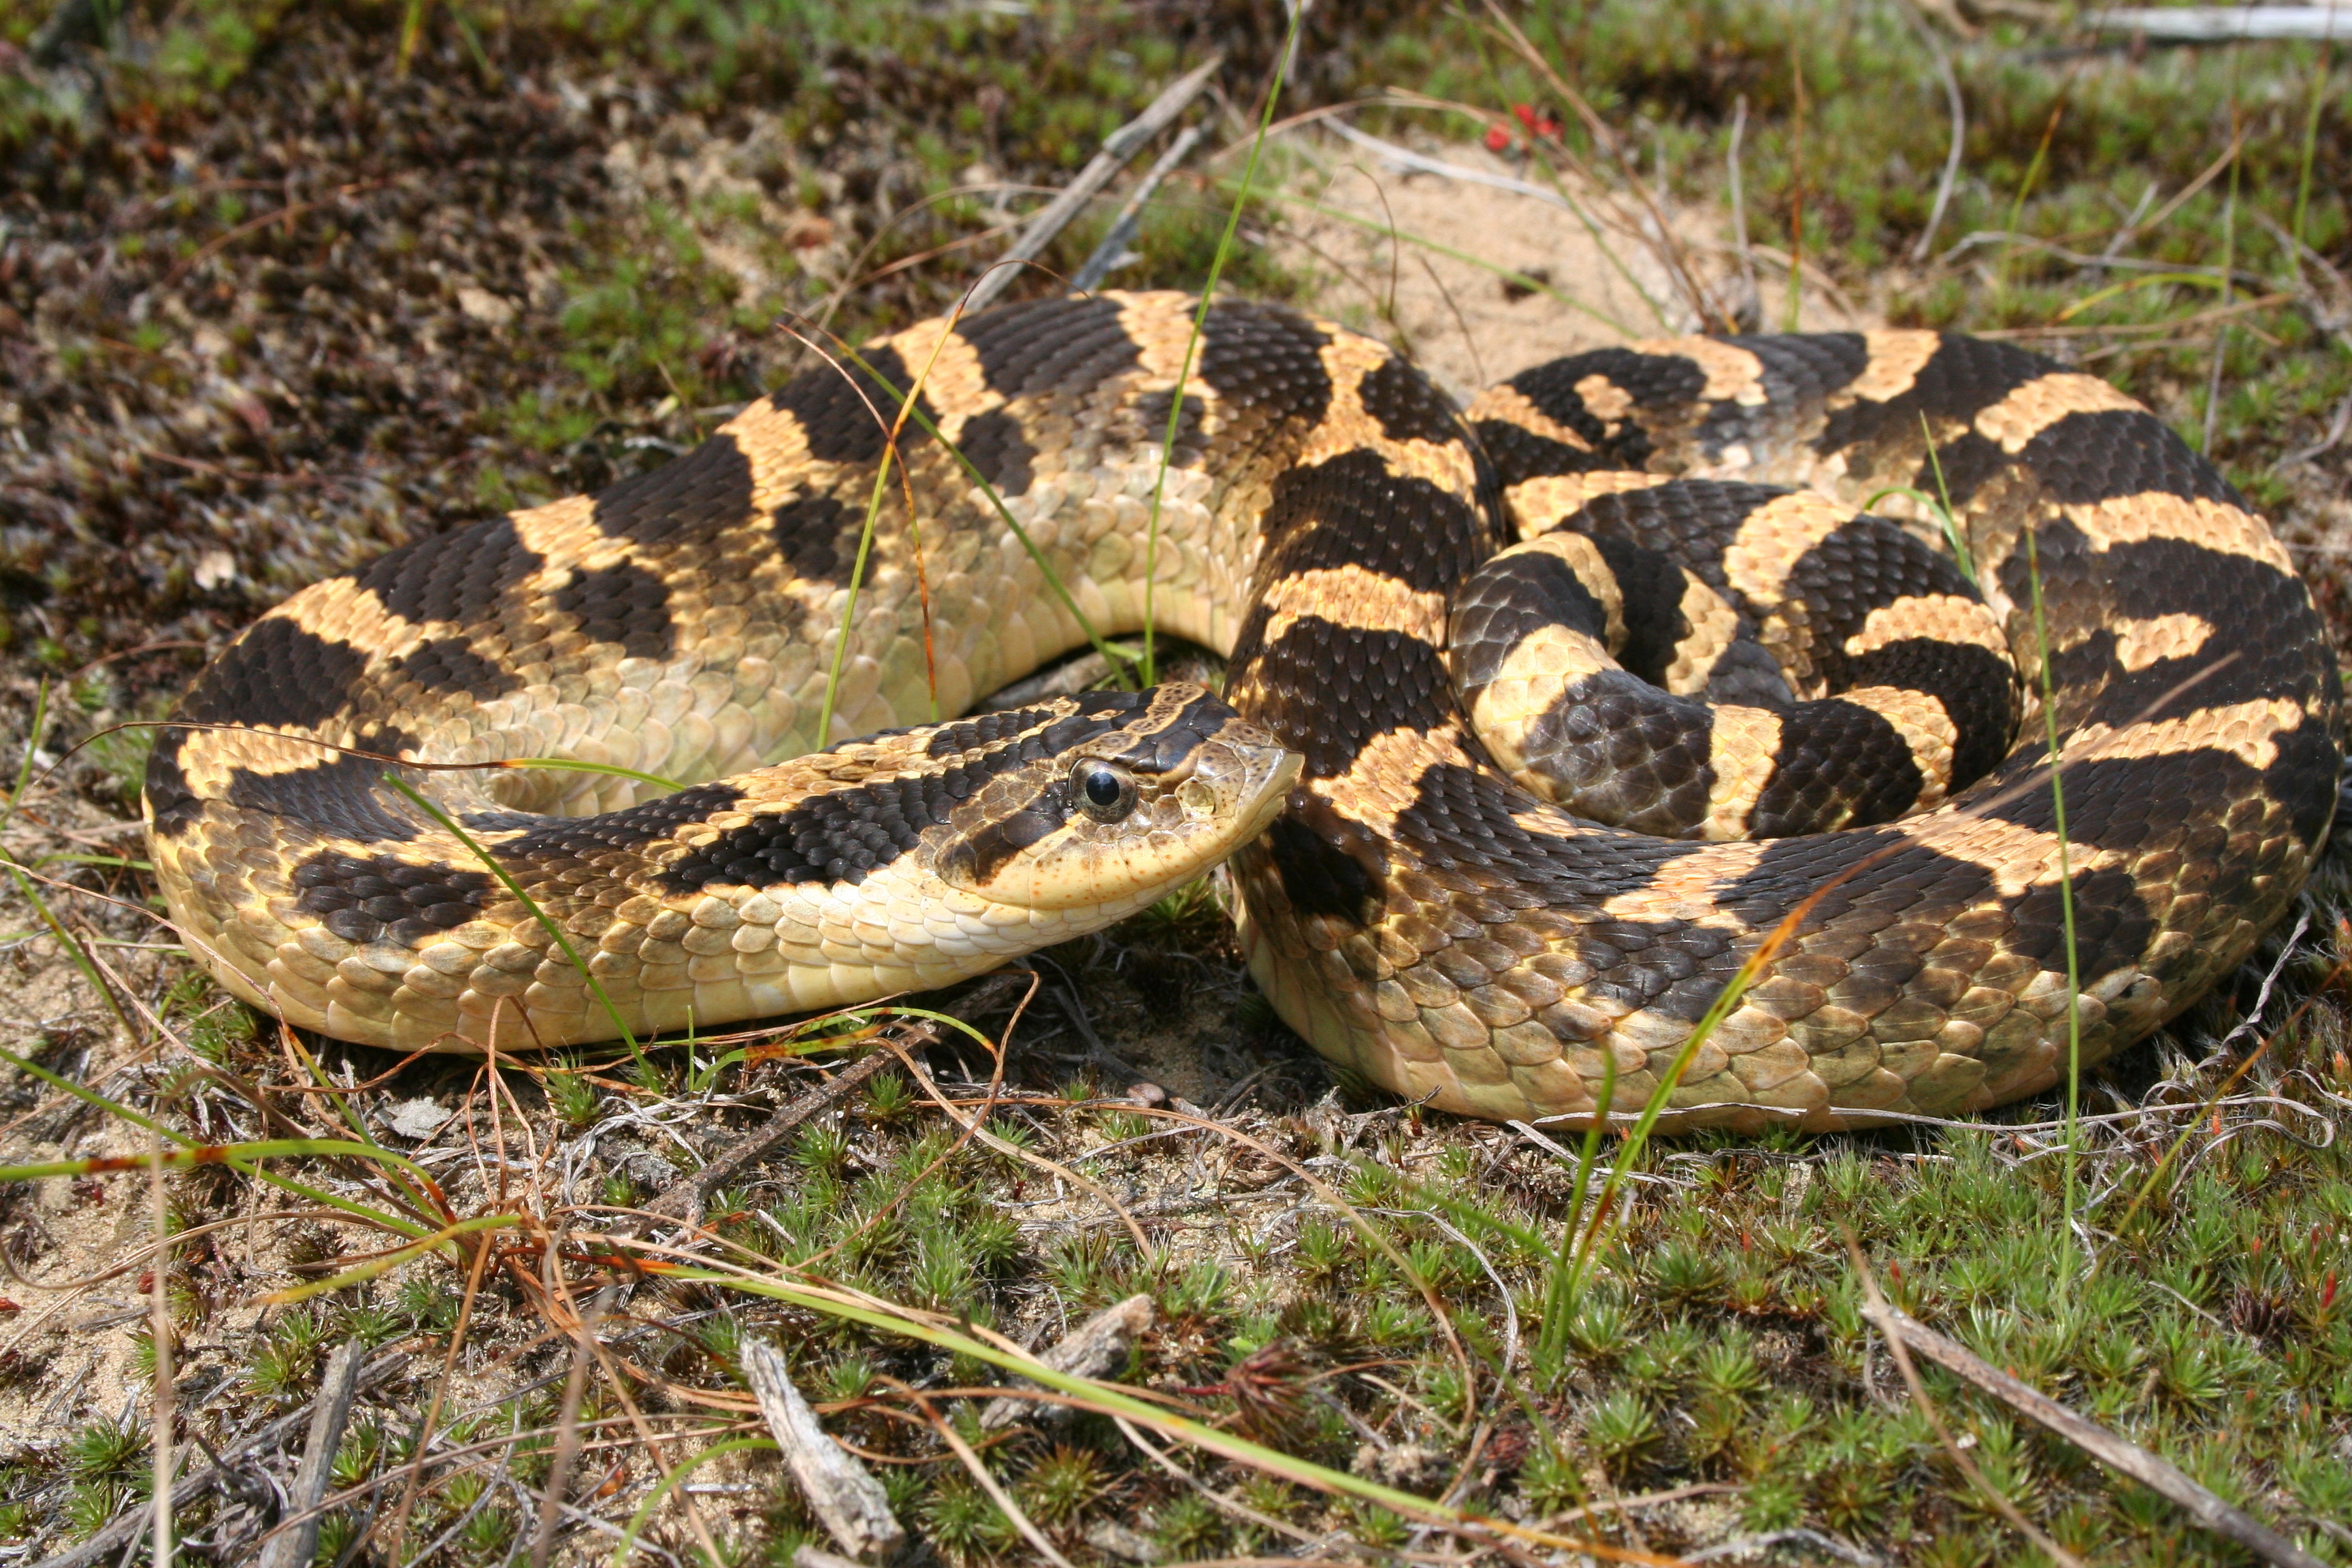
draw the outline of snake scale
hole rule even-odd
[[[145,790],[154,861],[178,925],[228,989],[296,1024],[403,1050],[543,1047],[800,1011],[946,983],[1118,919],[1229,855],[1249,969],[1281,1016],[1324,1054],[1401,1094],[1484,1118],[1591,1116],[1604,1083],[1638,1106],[1685,1053],[1667,1125],[1868,1125],[1872,1113],[1960,1114],[2050,1087],[2070,1055],[2062,880],[2071,877],[2085,1066],[2152,1031],[2236,966],[2305,883],[2336,810],[2339,678],[2307,592],[2267,526],[2203,459],[2111,385],[2005,344],[1919,331],[1668,340],[1590,353],[1528,370],[1459,411],[1408,363],[1366,337],[1271,304],[1191,299],[1114,292],[919,324],[757,400],[688,456],[614,487],[432,536],[293,596],[248,629],[200,677],[153,753]],[[1223,700],[1193,687],[1064,697],[959,721],[978,696],[1145,618],[1228,658]],[[538,769],[395,768],[438,817],[384,783],[385,762],[466,764],[556,755],[687,782]],[[1695,1024],[1776,929],[1780,939],[1733,1009],[1687,1054]],[[869,544],[860,540],[893,424],[914,390]]]

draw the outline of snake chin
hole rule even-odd
[[[1201,688],[1172,683],[1142,694],[1141,712],[1133,721],[999,778],[955,818],[934,864],[943,883],[996,904],[1038,911],[1103,910],[1103,925],[1147,905],[1211,869],[1262,833],[1281,811],[1304,760]]]

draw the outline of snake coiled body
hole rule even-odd
[[[567,1044],[632,1029],[714,1025],[952,979],[1125,912],[1150,891],[1141,870],[1073,894],[1066,870],[1094,864],[1076,754],[1133,770],[1168,829],[1202,824],[1156,875],[1229,851],[1249,968],[1283,1018],[1325,1054],[1402,1095],[1486,1118],[1591,1115],[1605,1081],[1624,1110],[1680,1063],[1674,1123],[1838,1127],[1882,1111],[1959,1114],[2051,1086],[2070,1056],[2061,869],[2073,887],[2083,1065],[2147,1035],[2228,973],[2301,889],[2331,825],[2338,771],[2336,661],[2284,549],[2231,487],[2160,422],[2104,383],[2008,346],[1922,331],[1669,341],[1585,354],[1524,373],[1460,414],[1413,368],[1374,342],[1279,307],[1217,302],[1194,349],[1192,300],[1113,293],[921,324],[757,401],[689,456],[624,485],[435,536],[296,595],[248,630],[197,682],[153,758],[146,789],[155,861],[176,921],[226,985],[295,1022],[404,1049]],[[1097,632],[1131,632],[1147,619],[1228,657],[1227,713],[1200,692],[1081,700],[935,726]],[[566,755],[697,784],[680,794],[611,773],[407,771],[474,844],[418,812],[364,752],[439,763]],[[845,650],[836,646],[890,424],[919,386],[865,563]],[[1695,1052],[1693,1026],[1777,929],[1774,953]],[[1218,793],[1176,794],[1191,747],[1215,744]],[[1927,514],[1946,496],[1974,584]],[[486,854],[543,908],[539,920],[481,867]]]

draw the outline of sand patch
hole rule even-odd
[[[1668,258],[1668,232],[1716,309],[1771,330],[1783,324],[1787,262],[1755,254],[1752,293],[1730,240],[1727,208],[1669,205],[1663,231],[1638,204],[1572,180],[1552,192],[1541,172],[1475,143],[1428,143],[1408,151],[1459,173],[1427,173],[1339,135],[1305,132],[1288,144],[1298,164],[1280,188],[1276,252],[1286,266],[1314,280],[1307,302],[1321,312],[1404,349],[1451,393],[1465,401],[1479,389],[1553,357],[1708,327]],[[1860,330],[1885,324],[1878,317],[1810,283],[1802,294],[1799,325],[1805,331]],[[1548,285],[1532,291],[1512,271]]]

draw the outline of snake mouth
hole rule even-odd
[[[936,873],[950,887],[1006,905],[1037,910],[1100,910],[1104,925],[1180,888],[1254,839],[1277,816],[1304,764],[1304,759],[1199,688],[1163,688],[1147,695],[1148,706],[1129,722],[1039,763],[1024,787],[977,801],[935,858]]]

